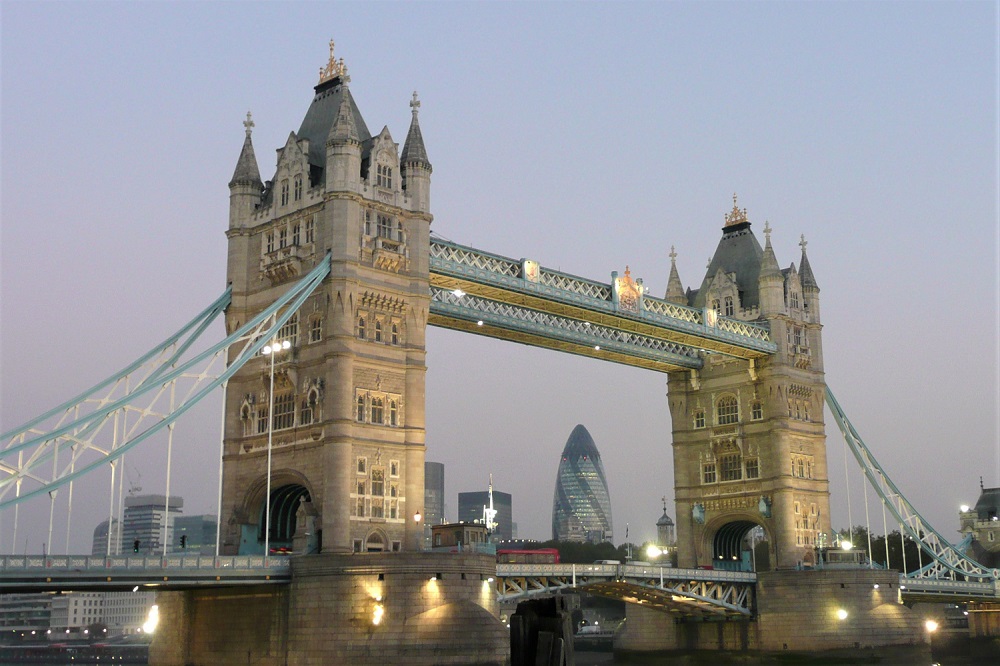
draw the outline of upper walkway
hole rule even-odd
[[[750,360],[777,352],[766,325],[717,316],[714,311],[691,308],[647,295],[641,281],[612,274],[612,283],[602,283],[545,268],[530,259],[517,260],[432,237],[430,249],[431,310],[429,324],[664,372],[702,368],[701,351],[716,352]]]

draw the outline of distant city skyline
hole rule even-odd
[[[413,89],[420,91],[422,132],[432,164],[432,232],[454,241],[605,282],[626,267],[659,297],[665,292],[673,247],[684,287],[698,288],[735,192],[758,234],[768,220],[780,267],[797,262],[802,234],[822,293],[827,382],[898,487],[946,538],[958,538],[958,506],[975,502],[980,474],[988,487],[1000,485],[1000,434],[997,3],[376,3],[294,4],[184,3],[5,3],[2,10],[0,166],[0,431],[14,428],[126,365],[203,308],[225,289],[228,190],[250,109],[261,172],[272,175],[274,152],[301,120],[332,37],[350,70],[352,92],[373,129],[387,125],[398,143],[405,137]],[[673,502],[671,434],[664,375],[433,328],[427,332],[427,458],[448,466],[446,497],[493,472],[496,485],[517,497],[521,538],[548,539],[558,454],[574,424],[584,423],[600,447],[621,543],[628,522],[634,543],[655,538],[662,496]],[[183,495],[192,514],[216,513],[220,395],[187,413],[176,429],[171,495]],[[827,415],[833,526],[864,522],[861,479]],[[98,471],[94,480],[76,483],[69,550],[88,553],[94,525],[108,518],[109,471]],[[0,511],[0,552],[40,552],[48,538],[48,501],[39,498],[22,506],[17,544],[11,542],[12,511]],[[123,467],[151,493],[165,493],[165,449],[151,441],[129,453]],[[67,492],[60,492],[50,552],[64,552]],[[372,40],[373,25],[391,40]]]

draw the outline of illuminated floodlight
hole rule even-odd
[[[841,546],[842,550],[846,551],[850,551],[853,547],[853,544],[849,541],[845,540],[841,542]]]
[[[453,295],[459,298],[465,297],[466,293],[467,292],[465,292],[459,288],[455,288],[452,292]]]
[[[879,584],[875,583],[873,586],[873,589],[879,589]]]
[[[261,352],[266,355],[267,355],[271,354],[272,350],[271,346],[270,345],[266,345],[262,348]]]
[[[594,351],[600,351],[600,347],[599,345],[595,345],[594,349],[596,350]]]
[[[483,326],[484,323],[483,320],[478,320],[477,322],[477,326]]]
[[[647,556],[651,558],[656,558],[663,554],[663,552],[658,546],[651,544],[647,547],[646,552]]]
[[[845,620],[848,616],[848,612],[844,609],[841,608],[836,611],[836,616],[838,620]]]
[[[158,605],[154,604],[150,608],[147,618],[142,627],[144,633],[153,633],[155,630],[158,623],[159,616],[158,609]]]
[[[931,633],[935,632],[938,628],[938,624],[935,620],[929,619],[924,624],[926,630]]]
[[[964,513],[964,512],[968,512],[970,508],[969,505],[964,504],[960,506],[960,511]]]
[[[384,613],[384,608],[381,603],[376,603],[373,610],[373,614],[372,621],[373,625],[378,626],[382,620]]]

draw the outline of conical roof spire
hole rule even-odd
[[[263,186],[260,176],[259,170],[252,143],[251,136],[254,125],[251,112],[247,111],[247,118],[244,122],[246,137],[232,179],[229,184],[230,188],[237,185],[250,185]]]
[[[802,250],[801,260],[799,270],[800,279],[803,287],[810,287],[819,290],[819,289],[807,258],[806,251],[807,242],[803,234],[800,238],[800,246]]]
[[[687,297],[679,276],[676,264],[676,260],[677,254],[673,245],[669,254],[671,261],[671,269],[665,296],[665,300],[678,304],[687,305]]]
[[[344,85],[340,105],[335,119],[332,125],[327,139],[327,143],[347,143],[349,142],[360,143],[360,139],[351,104],[351,97],[346,85]]]
[[[410,105],[412,112],[412,118],[408,133],[406,137],[401,155],[400,161],[402,165],[413,164],[423,166],[430,169],[431,167],[424,144],[418,120],[418,111],[420,106],[420,102],[416,91],[414,91]]]
[[[770,238],[772,229],[767,221],[765,221],[764,232],[766,241],[764,252],[761,263],[760,277],[781,276],[781,271],[772,247]]]

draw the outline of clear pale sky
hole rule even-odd
[[[0,234],[0,430],[12,428],[119,369],[194,316],[225,288],[228,185],[244,138],[242,122],[249,108],[256,123],[253,138],[263,178],[273,176],[276,151],[303,119],[331,38],[350,69],[352,91],[371,131],[386,125],[401,145],[409,124],[411,91],[420,91],[423,135],[432,165],[432,231],[454,241],[606,282],[626,265],[659,297],[665,291],[673,245],[683,285],[698,288],[736,192],[761,242],[766,219],[780,265],[798,263],[802,233],[821,292],[827,382],[904,495],[948,538],[956,538],[958,504],[976,502],[980,474],[988,487],[1000,485],[998,430],[998,6],[997,2],[673,3],[486,3],[4,2],[0,7],[2,26],[2,212]],[[557,459],[574,425],[584,423],[604,457],[617,540],[653,538],[663,495],[673,516],[671,438],[664,375],[432,328],[427,335],[427,459],[446,464],[448,515],[456,516],[458,491],[484,489],[491,472],[497,489],[510,493],[521,537],[549,538]],[[219,396],[178,424],[172,491],[185,497],[185,513],[215,513]],[[107,514],[106,473],[91,484],[77,483],[71,551],[89,551],[93,526]],[[847,526],[844,448],[833,418],[826,416],[834,526]],[[164,491],[163,451],[151,445],[128,459],[129,474],[148,492]],[[15,549],[39,552],[46,537],[48,505],[32,503]],[[860,473],[851,466],[853,522],[863,522]],[[10,551],[9,515],[4,515],[0,549]]]

